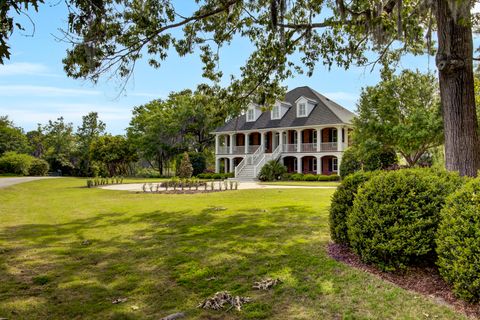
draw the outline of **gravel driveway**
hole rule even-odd
[[[27,182],[44,179],[50,179],[59,178],[57,177],[14,177],[10,178],[0,178],[0,189],[8,187],[17,184]]]

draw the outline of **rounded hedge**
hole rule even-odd
[[[49,166],[48,162],[42,159],[35,158],[32,161],[29,168],[29,175],[32,176],[43,176],[47,174],[49,170]]]
[[[410,169],[387,172],[374,177],[364,184],[359,190],[354,200],[353,209],[347,218],[348,237],[352,248],[361,257],[364,262],[373,263],[385,270],[392,270],[416,263],[428,261],[435,257],[435,235],[440,219],[440,212],[445,202],[446,197],[456,189],[463,181],[457,174],[447,173],[439,173],[429,169]]]
[[[447,282],[453,285],[453,290],[457,296],[463,299],[474,302],[480,300],[480,178],[471,181],[449,198],[441,213],[441,222],[438,229],[436,242],[438,258],[437,264],[441,275]]]
[[[19,154],[15,152],[5,152],[0,158],[0,173],[10,173],[20,175],[29,175],[29,169],[33,160],[36,158],[27,154]]]
[[[376,171],[369,172],[359,171],[358,172],[351,174],[344,179],[338,187],[332,197],[329,216],[330,226],[330,232],[332,240],[337,243],[348,244],[347,218],[353,207],[353,202],[357,192],[358,188],[371,178],[379,173]]]

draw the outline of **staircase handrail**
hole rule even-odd
[[[245,166],[247,161],[248,155],[246,157],[242,159],[240,163],[235,167],[235,177],[238,177],[238,175]]]
[[[248,164],[255,165],[258,163],[258,159],[263,155],[264,155],[264,147],[262,143],[257,149],[251,156],[251,163]]]

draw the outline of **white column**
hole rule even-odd
[[[302,173],[302,168],[303,162],[302,164],[302,159],[301,157],[297,157],[297,173]]]
[[[279,139],[280,151],[283,152],[283,135],[284,131],[279,131]]]
[[[297,152],[300,152],[301,150],[301,137],[302,139],[301,135],[302,131],[300,130],[296,130],[297,138]]]
[[[217,155],[219,152],[219,136],[217,133],[215,136],[215,154]]]
[[[321,168],[322,164],[321,157],[316,157],[317,165],[317,174],[322,174],[322,166]]]
[[[219,173],[220,169],[220,160],[221,159],[217,158],[215,160],[215,173]]]
[[[228,167],[229,161],[228,161],[229,159],[228,158],[224,158],[224,173],[228,173]]]
[[[343,151],[342,134],[342,127],[337,127],[337,143],[338,147],[337,150],[339,151]]]
[[[234,172],[234,160],[232,157],[230,160],[230,164],[229,171],[230,173]]]
[[[230,134],[229,137],[230,144],[229,153],[232,154],[233,154],[234,138],[234,134]]]
[[[316,131],[317,137],[317,143],[316,148],[317,152],[320,152],[321,150],[321,129],[317,129]]]
[[[250,133],[245,133],[245,154],[248,154],[249,144],[249,139]]]
[[[341,153],[338,157],[337,155],[337,174],[340,175],[340,168],[342,159],[342,155]]]
[[[260,148],[264,148],[262,149],[264,152],[265,148],[265,132],[260,132],[261,140],[260,144]]]

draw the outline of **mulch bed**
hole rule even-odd
[[[436,267],[413,267],[401,272],[384,272],[374,266],[363,263],[358,256],[354,253],[346,246],[333,243],[328,244],[328,253],[331,258],[349,265],[357,269],[368,272],[397,285],[405,289],[410,290],[435,299],[438,303],[446,303],[451,305],[457,310],[465,314],[470,317],[480,317],[480,304],[470,304],[456,298],[448,285],[440,276]]]

